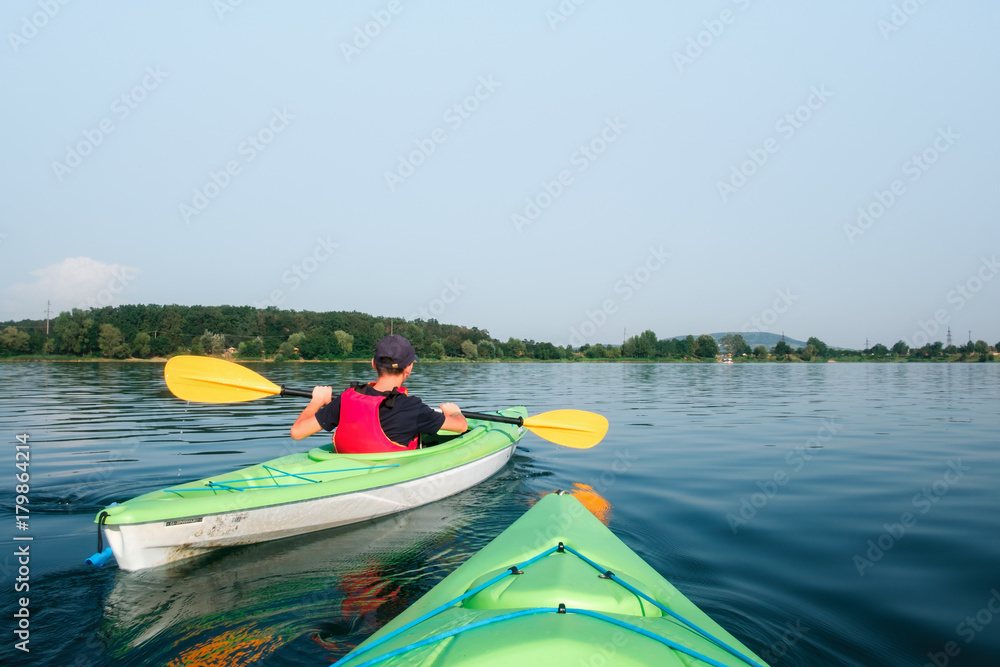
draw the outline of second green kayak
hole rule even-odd
[[[698,665],[766,667],[764,662],[697,607],[621,541],[571,495],[548,494],[504,532],[396,618],[335,664],[341,667],[380,665],[460,666],[601,665],[677,667]]]
[[[206,553],[215,548],[256,543],[350,524],[407,510],[459,493],[492,476],[506,464],[526,429],[517,425],[469,419],[470,430],[460,435],[439,434],[440,443],[422,449],[366,454],[337,454],[330,444],[200,480],[177,484],[102,509],[95,520],[122,570],[132,571],[167,564]],[[497,413],[513,419],[526,417],[526,408],[518,406]]]

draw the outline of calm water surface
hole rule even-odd
[[[952,665],[975,667],[1000,665],[1000,568],[1000,364],[653,365],[641,364],[574,364],[420,365],[408,386],[431,404],[451,399],[468,409],[494,409],[522,403],[533,414],[566,407],[601,412],[612,422],[605,442],[586,452],[563,448],[527,434],[509,466],[476,488],[423,508],[361,525],[258,545],[223,550],[191,562],[135,573],[84,565],[96,547],[95,513],[111,502],[322,444],[321,434],[307,445],[290,440],[287,429],[303,406],[301,399],[277,398],[226,406],[184,404],[167,393],[160,364],[0,363],[0,418],[9,453],[0,481],[7,527],[0,531],[3,585],[0,665],[326,665],[392,618],[521,515],[538,497],[559,488],[591,491],[607,501],[603,516],[614,532],[699,606],[774,665]],[[254,368],[279,384],[302,388],[367,379],[371,369],[360,364],[268,365]],[[14,649],[15,535],[31,535],[29,655]],[[17,531],[13,514],[15,434],[30,434],[30,530]]]

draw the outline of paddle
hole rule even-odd
[[[229,403],[255,400],[270,396],[292,396],[311,397],[313,392],[276,385],[255,372],[235,363],[215,358],[195,356],[177,356],[170,359],[165,366],[164,375],[168,389],[181,400],[208,403]],[[484,413],[461,411],[466,418],[524,426],[540,437],[566,447],[584,449],[592,447],[602,440],[608,429],[608,419],[596,413],[569,409],[552,411],[522,419]]]

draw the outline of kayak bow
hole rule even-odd
[[[764,662],[692,603],[597,520],[572,496],[559,493],[544,497],[520,519],[400,615],[335,664],[339,667],[366,667],[377,664],[434,667],[521,665],[565,665],[592,664],[680,666],[709,664],[718,667],[766,667]]]

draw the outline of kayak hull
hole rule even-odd
[[[548,494],[519,520],[391,622],[335,664],[339,667],[358,667],[377,664],[437,667],[520,665],[641,665],[674,666],[709,665],[766,667],[764,662],[692,603],[614,535],[570,495]]]
[[[351,524],[411,509],[461,492],[496,474],[510,459],[524,428],[491,422],[475,422],[468,433],[445,444],[419,450],[379,454],[338,455],[327,447],[283,457],[252,467],[154,492],[105,509],[96,520],[121,569],[131,571],[154,567],[197,556],[217,548],[272,540]],[[501,412],[508,416],[524,415],[523,407]]]

